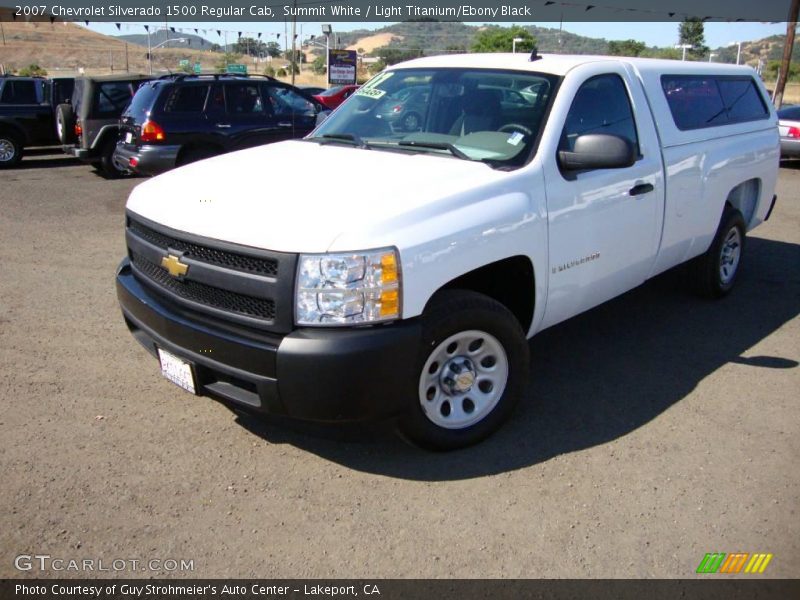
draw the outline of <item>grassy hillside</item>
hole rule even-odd
[[[101,74],[124,71],[137,72],[147,72],[146,47],[128,43],[118,38],[102,35],[77,24],[58,22],[52,24],[48,22],[3,22],[5,45],[0,41],[0,62],[8,72],[35,63],[47,69],[50,74],[73,74],[82,69],[88,74]],[[217,53],[191,48],[159,48],[153,52],[153,66],[154,72],[178,69],[178,62],[183,59],[201,63],[204,69],[212,70],[221,55]]]

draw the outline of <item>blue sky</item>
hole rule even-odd
[[[591,37],[601,37],[611,40],[634,39],[644,42],[649,46],[670,46],[677,43],[678,35],[678,24],[673,22],[589,22],[585,23],[567,22],[563,26],[563,30]],[[786,23],[769,23],[747,22],[736,23],[708,22],[705,26],[706,44],[713,48],[724,46],[732,42],[756,40],[775,34],[784,34],[786,30]],[[284,23],[274,23],[235,22],[227,23],[187,23],[169,23],[170,26],[203,29],[271,33],[284,33]],[[143,27],[132,24],[129,30],[118,31],[113,23],[91,22],[89,28],[105,34],[114,35],[129,33],[144,33]],[[346,23],[333,23],[334,31],[349,31],[355,29],[378,29],[389,23]],[[320,24],[312,22],[298,24],[298,35],[302,24],[304,36],[320,33]],[[221,42],[214,30],[204,37],[213,42]],[[524,23],[547,27],[559,28],[559,23]],[[164,23],[149,23],[155,27]],[[233,41],[229,35],[229,42]]]

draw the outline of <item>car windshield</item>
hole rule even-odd
[[[427,153],[485,162],[494,167],[516,167],[525,163],[531,155],[557,80],[556,76],[540,73],[500,70],[443,68],[439,69],[398,69],[383,72],[362,86],[307,139],[319,143],[341,143],[364,149]]]

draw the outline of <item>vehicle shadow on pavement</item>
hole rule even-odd
[[[748,237],[747,256],[734,293],[720,301],[700,300],[687,291],[682,269],[673,270],[622,296],[539,334],[531,341],[532,363],[528,393],[505,426],[488,440],[474,447],[450,453],[429,453],[408,446],[381,427],[312,427],[238,416],[238,423],[271,443],[288,443],[355,470],[414,480],[437,481],[465,479],[510,471],[617,439],[643,426],[691,393],[700,381],[730,361],[756,369],[798,368],[797,357],[741,355],[800,313],[800,245]]]
[[[21,162],[14,167],[5,171],[9,173],[20,170],[43,169],[47,168],[79,166],[85,164],[76,158],[65,154],[61,150],[45,149],[36,149],[26,149]]]

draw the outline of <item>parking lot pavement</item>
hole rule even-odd
[[[775,554],[764,576],[789,577],[800,574],[800,478],[797,467],[800,452],[800,163],[781,168],[778,203],[771,220],[748,237],[746,262],[737,290],[722,302],[699,301],[684,290],[679,272],[669,273],[624,296],[532,339],[532,376],[527,398],[504,429],[477,448],[436,455],[408,447],[382,428],[310,428],[238,416],[219,403],[186,394],[160,376],[155,361],[130,337],[117,308],[113,283],[115,267],[124,253],[123,206],[136,180],[107,181],[71,159],[41,153],[0,174],[0,458],[0,577],[83,575],[75,572],[20,572],[13,566],[16,555],[39,553],[67,559],[193,560],[192,572],[124,571],[128,576],[185,575],[196,577],[691,577],[706,552],[767,552]]]

